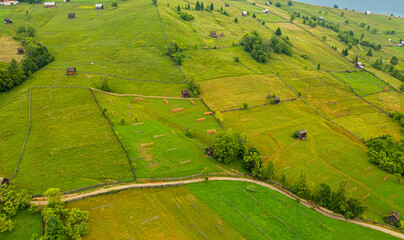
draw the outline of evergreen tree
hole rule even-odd
[[[212,11],[214,10],[214,6],[213,3],[211,3],[210,8],[211,12]]]
[[[282,34],[281,29],[278,27],[275,33],[277,36],[281,36]]]
[[[255,18],[256,18],[256,16],[254,12],[252,17]]]
[[[204,6],[203,1],[202,3],[201,1],[200,10],[204,10]]]
[[[354,61],[356,63],[359,61],[358,56],[357,54]]]
[[[234,20],[234,23],[238,23],[238,19],[236,17]]]
[[[177,11],[181,11],[180,5],[178,5],[177,10]]]
[[[188,2],[188,8],[186,9],[190,10],[190,4]]]
[[[198,0],[195,7],[195,10],[200,10],[200,4]]]
[[[368,53],[367,51],[367,56],[372,57],[373,56],[372,51],[372,49],[369,49]]]

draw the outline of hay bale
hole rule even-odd
[[[188,163],[192,162],[190,161],[192,160],[187,160],[185,161],[181,161],[180,164],[182,165]]]
[[[212,112],[204,112],[205,117],[207,115],[212,115],[214,113]]]
[[[174,131],[170,129],[171,133],[172,132],[176,137],[177,135]]]
[[[145,143],[139,145],[143,148],[148,147],[154,145],[154,142],[149,142],[151,143]]]
[[[164,102],[167,104],[169,104],[169,103],[166,98],[165,100],[164,98]]]
[[[372,167],[374,166],[370,166],[364,169],[365,173],[366,172],[374,168]]]
[[[133,123],[132,126],[137,126],[145,124],[142,122],[137,122],[139,123]]]
[[[383,182],[387,182],[386,181],[390,176],[391,175],[387,175],[383,180]]]
[[[155,167],[160,165],[164,163],[161,162],[156,163],[150,164],[146,166],[148,168]]]
[[[178,150],[178,147],[173,148],[167,149],[167,151],[173,151]]]
[[[161,134],[159,135],[154,135],[153,137],[154,139],[164,137],[165,135],[166,134]]]
[[[140,97],[141,98],[135,98],[135,101],[140,101],[144,100]]]
[[[355,187],[351,189],[350,188],[349,193],[350,193],[357,190],[357,187]]]
[[[173,113],[178,112],[185,110],[182,108],[175,108],[177,109],[172,109],[171,112],[175,112]]]
[[[367,199],[370,195],[370,193],[368,193],[368,194],[362,197],[362,201],[363,200]]]
[[[196,104],[194,101],[190,100],[190,102],[194,107]]]
[[[205,118],[199,118],[201,119],[197,119],[196,122],[202,122],[206,120]]]
[[[207,129],[206,134],[211,134],[216,133],[216,129],[211,129],[213,130],[208,130]]]

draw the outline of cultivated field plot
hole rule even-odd
[[[211,144],[215,134],[207,134],[206,131],[214,129],[220,131],[220,127],[212,115],[204,115],[208,110],[200,100],[193,100],[195,107],[188,99],[167,99],[168,104],[162,99],[143,98],[137,101],[135,97],[119,97],[103,93],[95,92],[102,108],[108,109],[107,115],[111,120],[117,133],[123,144],[128,151],[132,162],[136,164],[136,169],[137,177],[143,178],[168,177],[175,177],[201,173],[204,167],[209,167],[211,172],[218,170],[213,160],[205,157],[205,148]],[[189,138],[185,136],[186,130],[190,130],[194,133],[194,138]],[[173,109],[180,109],[184,109],[178,112],[172,112]],[[197,122],[197,119],[204,119],[204,121]]]
[[[18,63],[23,57],[23,55],[21,55],[17,54],[17,48],[21,47],[21,46],[18,42],[14,40],[10,37],[0,37],[0,62],[4,62],[8,63],[13,59],[15,59]],[[4,19],[2,18],[0,18],[0,19]],[[0,12],[1,14],[1,10]]]
[[[15,227],[12,231],[3,233],[0,233],[0,239],[30,239],[33,233],[40,235],[42,234],[42,224],[40,211],[34,214],[29,213],[27,210],[20,210],[16,216],[11,219],[16,222],[15,223]]]
[[[283,100],[297,98],[286,86],[281,80],[274,75],[247,75],[245,76],[241,76],[225,78],[215,79],[201,82],[201,95],[213,110],[220,111],[237,108],[242,108],[244,103],[248,103],[250,106],[268,103],[267,96],[275,94]]]
[[[248,239],[346,239],[395,239],[395,238],[375,230],[366,228],[353,224],[332,219],[324,216],[299,204],[296,202],[274,191],[255,184],[256,192],[247,191],[247,187],[252,185],[251,183],[239,182],[217,182],[201,183],[186,185],[188,189],[211,208],[220,216]]]
[[[388,85],[370,74],[366,72],[353,72],[351,73],[332,73],[351,86],[355,91],[357,91],[360,96],[383,91],[383,89]]]
[[[104,5],[105,10],[95,10],[93,3],[78,3],[58,4],[56,8],[45,8],[41,5],[36,5],[30,14],[32,21],[41,28],[37,36],[49,48],[53,50],[56,61],[46,67],[64,69],[68,67],[75,67],[80,71],[100,73],[106,73],[145,80],[176,81],[183,81],[183,76],[172,60],[165,55],[167,46],[157,13],[151,1],[140,0],[138,1],[123,1],[119,3],[119,8],[111,8],[109,3]],[[67,14],[74,11],[76,18],[68,20]],[[25,24],[25,22],[16,21],[15,26]]]
[[[13,181],[17,187],[26,189],[31,193],[42,193],[49,187],[61,188],[62,192],[113,180],[125,180],[134,179],[133,173],[123,150],[116,139],[106,120],[97,106],[88,89],[33,89],[32,98],[32,128],[18,172]]]
[[[69,208],[77,207],[90,212],[89,226],[90,231],[83,239],[185,239],[245,239],[242,235],[204,203],[195,196],[184,186],[167,189],[153,189],[129,190],[113,194],[95,197],[68,204]]]
[[[375,166],[369,169],[372,165],[368,160],[366,149],[363,144],[341,129],[323,119],[306,106],[302,101],[285,102],[278,105],[270,105],[246,110],[223,113],[226,127],[241,132],[246,132],[248,137],[248,145],[257,147],[262,154],[264,161],[274,161],[276,179],[280,179],[283,173],[288,177],[288,181],[293,182],[298,176],[301,170],[305,170],[312,185],[325,181],[336,188],[341,180],[348,180],[348,189],[357,189],[350,194],[361,199],[369,193],[371,196],[364,201],[370,208],[367,214],[371,217],[381,218],[382,212],[386,212],[393,208],[402,208],[404,202],[396,196],[404,196],[404,190],[393,179],[384,180],[388,174]],[[306,141],[300,141],[293,138],[293,133],[302,129],[308,130],[308,137]]]
[[[371,102],[377,106],[388,112],[390,112],[399,111],[404,112],[404,104],[403,95],[394,91],[391,91],[387,92],[382,92],[377,94],[366,96],[365,99]]]
[[[342,70],[351,69],[354,67],[348,61],[343,58],[337,53],[333,51],[331,47],[327,46],[327,45],[295,25],[290,23],[269,23],[265,25],[269,27],[273,30],[276,30],[279,26],[282,31],[282,36],[288,36],[293,45],[297,48],[303,53],[311,57],[315,62],[328,70]]]

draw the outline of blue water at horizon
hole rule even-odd
[[[394,16],[399,16],[404,17],[404,0],[297,0],[295,1],[305,3],[322,6],[333,7],[336,3],[340,9],[346,8],[350,10],[354,10],[360,12],[370,11],[372,13],[377,13],[379,14],[390,15],[392,12]]]

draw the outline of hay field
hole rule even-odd
[[[21,46],[18,42],[14,40],[10,37],[0,37],[0,62],[8,63],[13,59],[15,59],[18,63],[23,57],[23,55],[17,54],[17,48],[21,47]],[[2,18],[0,18],[0,19],[4,19]]]

